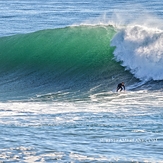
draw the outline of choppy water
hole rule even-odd
[[[113,162],[163,162],[163,100],[162,81],[163,77],[162,72],[163,53],[162,40],[162,9],[163,5],[161,1],[142,1],[136,0],[132,2],[128,1],[68,1],[64,2],[55,0],[41,1],[10,1],[0,1],[0,22],[1,26],[0,35],[0,128],[0,162]],[[119,93],[115,92],[117,84],[123,81],[126,83],[126,91]]]

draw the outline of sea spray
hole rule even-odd
[[[142,80],[151,80],[149,79],[158,80],[162,80],[163,78],[163,66],[162,68],[163,62],[163,44],[162,46],[163,38],[163,31],[161,30],[153,29],[138,25],[134,25],[136,26],[128,26],[121,29],[120,30],[113,39],[111,44],[116,47],[115,52],[114,50],[114,55],[117,61],[122,61],[122,65],[131,71],[134,75],[136,77]]]

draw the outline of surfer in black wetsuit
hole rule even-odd
[[[119,83],[117,87],[117,93],[120,89],[120,93],[123,89],[125,92],[125,87],[124,82],[120,83]]]

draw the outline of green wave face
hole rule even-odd
[[[110,42],[116,32],[112,26],[78,26],[76,27],[69,27],[60,29],[46,30],[40,31],[33,33],[0,38],[0,69],[1,85],[8,84],[7,88],[11,90],[14,87],[16,91],[23,88],[29,90],[34,88],[50,90],[56,90],[70,88],[82,89],[88,87],[90,88],[99,84],[105,85],[107,81],[112,87],[120,80],[127,80],[131,77],[129,73],[126,73],[119,63],[116,63],[113,59],[113,52],[115,48],[110,46]]]

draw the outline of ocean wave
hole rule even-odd
[[[10,94],[10,95],[15,97],[15,94],[19,94],[19,97],[32,93],[35,94],[41,94],[38,92],[43,92],[43,94],[67,90],[84,91],[90,92],[93,87],[93,92],[96,93],[108,90],[111,91],[116,87],[118,83],[124,81],[129,88],[133,89],[136,87],[140,87],[139,81],[143,79],[143,85],[146,80],[162,80],[163,76],[161,63],[162,63],[162,30],[153,30],[137,25],[124,27],[119,29],[111,25],[98,25],[96,26],[82,25],[63,28],[38,31],[33,33],[10,36],[0,38],[0,87],[2,96]]]
[[[69,27],[57,29],[40,31],[32,33],[12,36],[0,38],[0,85],[3,93],[10,90],[14,91],[31,90],[37,90],[57,91],[65,89],[75,89],[79,90],[90,89],[98,85],[104,90],[107,86],[111,89],[115,87],[115,83],[122,81],[127,81],[132,78],[129,72],[125,72],[123,67],[120,64],[113,60],[113,52],[115,48],[110,46],[110,42],[116,32],[113,26],[101,26],[81,26]]]

